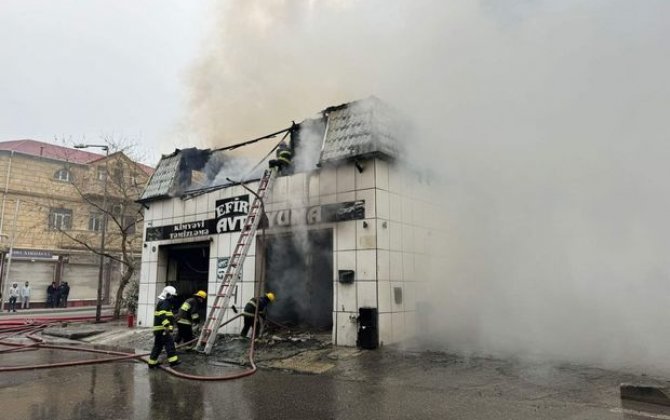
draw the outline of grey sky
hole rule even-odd
[[[177,143],[173,134],[183,114],[187,96],[186,74],[199,50],[203,32],[208,22],[206,2],[165,0],[134,1],[76,0],[3,0],[0,6],[0,141],[23,138],[53,141],[54,136],[95,139],[102,135],[126,136],[139,141],[157,158],[159,152],[169,152]]]

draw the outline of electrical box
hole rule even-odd
[[[338,270],[338,281],[341,283],[345,284],[349,284],[354,282],[354,274],[355,274],[353,270]]]

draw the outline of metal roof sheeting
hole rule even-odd
[[[140,201],[169,195],[172,189],[178,171],[181,158],[181,154],[178,153],[162,158],[147,185],[140,199]]]
[[[374,155],[396,158],[400,155],[400,143],[398,138],[402,128],[399,116],[396,112],[375,97],[366,99],[331,108],[325,110],[327,117],[327,127],[321,152],[320,163],[329,163]]]

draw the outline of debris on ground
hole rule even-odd
[[[70,325],[66,323],[58,326],[49,326],[42,331],[42,334],[61,338],[65,338],[73,340],[79,340],[88,337],[94,336],[108,331],[105,328],[88,325],[76,325],[78,324]]]

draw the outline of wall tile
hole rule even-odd
[[[321,170],[319,177],[319,195],[321,196],[333,194],[337,193],[337,182],[336,169],[333,167],[326,167]]]
[[[359,190],[373,188],[375,187],[375,164],[374,160],[368,160],[361,163],[364,168],[363,173],[356,169],[354,170],[355,176],[355,186],[356,190]]]
[[[371,307],[375,308],[378,306],[377,301],[377,281],[356,281],[357,291],[358,307]]]
[[[210,217],[214,217],[214,207],[209,208],[208,203],[208,198],[206,193],[195,198],[196,213],[199,215],[201,219],[209,218]]]
[[[396,251],[390,251],[390,272],[389,276],[391,281],[401,281],[403,277],[403,265],[402,252]]]
[[[389,249],[393,251],[398,251],[402,250],[403,243],[402,240],[402,224],[394,221],[389,221],[389,236],[390,244]]]
[[[377,257],[377,271],[378,281],[390,281],[390,252],[385,250],[378,250]]]
[[[389,196],[388,192],[383,190],[377,189],[376,192],[376,217],[380,218],[389,219],[390,217],[390,209]]]
[[[356,171],[353,164],[348,163],[339,166],[336,168],[337,186],[336,192],[342,192],[353,191],[355,188],[355,183],[354,172]]]
[[[406,282],[412,282],[416,280],[414,269],[414,254],[410,253],[404,253],[404,251],[402,255],[403,265],[403,275],[402,280]]]
[[[389,221],[384,219],[376,219],[377,244],[377,248],[381,249],[390,250],[390,238]]]
[[[375,189],[367,189],[365,190],[361,190],[356,192],[356,200],[365,200],[365,218],[376,218],[375,201]]]
[[[334,309],[337,311],[347,311],[354,312],[358,310],[357,294],[357,290],[356,281],[352,284],[347,284],[337,283],[336,289],[337,299],[336,307]]]
[[[357,280],[376,280],[376,250],[357,250],[356,253],[356,276]]]
[[[298,173],[288,177],[286,177],[288,180],[288,193],[289,201],[296,203],[306,203],[308,191],[307,184],[306,173]]]
[[[377,248],[376,221],[376,219],[369,219],[365,220],[360,220],[355,222],[356,228],[356,249],[373,249]]]
[[[389,166],[387,162],[380,159],[375,160],[375,175],[376,179],[375,184],[376,184],[376,188],[388,191],[389,187]]]
[[[386,281],[380,281],[377,283],[378,293],[378,309],[380,313],[384,313],[392,311],[391,300],[391,290],[390,283]]]
[[[338,312],[337,315],[336,329],[337,328],[336,342],[335,344],[339,346],[356,346],[357,330],[357,322],[350,317],[357,315],[344,312]]]
[[[346,202],[355,201],[356,197],[356,195],[355,191],[347,191],[349,192],[345,192],[337,193],[337,202]]]
[[[336,224],[336,250],[352,250],[356,249],[356,221],[347,221],[345,222],[341,222]]]
[[[256,261],[254,257],[247,257],[244,262],[242,275],[243,277],[243,281],[248,282],[255,282],[255,267]]]
[[[149,304],[148,285],[147,283],[140,283],[139,286],[139,294],[138,303],[142,303]]]
[[[401,196],[390,192],[389,197],[389,218],[394,221],[398,221],[398,222],[402,221],[402,201]]]
[[[402,248],[403,252],[414,252],[414,228],[410,225],[403,224],[402,229]]]
[[[319,198],[320,194],[319,187],[319,172],[312,172],[307,175],[308,191],[309,205],[315,205],[319,203]]]
[[[413,200],[406,196],[402,198],[402,222],[405,224],[413,224]]]
[[[329,194],[325,195],[321,195],[320,198],[320,205],[337,203],[337,195],[335,194]]]
[[[184,200],[185,205],[184,210],[184,216],[196,215],[196,199],[191,198],[191,199]]]
[[[335,254],[335,264],[338,270],[356,270],[356,251],[336,251]],[[356,273],[355,278],[358,278],[358,273]]]
[[[391,314],[392,318],[393,330],[393,342],[398,343],[404,340],[406,336],[406,333],[404,323],[404,314],[405,313],[401,312]]]
[[[185,202],[179,199],[174,199],[172,200],[171,200],[173,207],[173,218],[183,218],[183,217],[185,213]],[[173,223],[178,223],[181,221],[177,220]]]
[[[379,316],[379,327],[380,345],[388,345],[393,343],[393,337],[392,314],[388,313],[380,313]]]
[[[271,191],[269,203],[274,203],[283,202],[287,201],[288,197],[288,176],[281,176],[276,178],[273,186]]]

